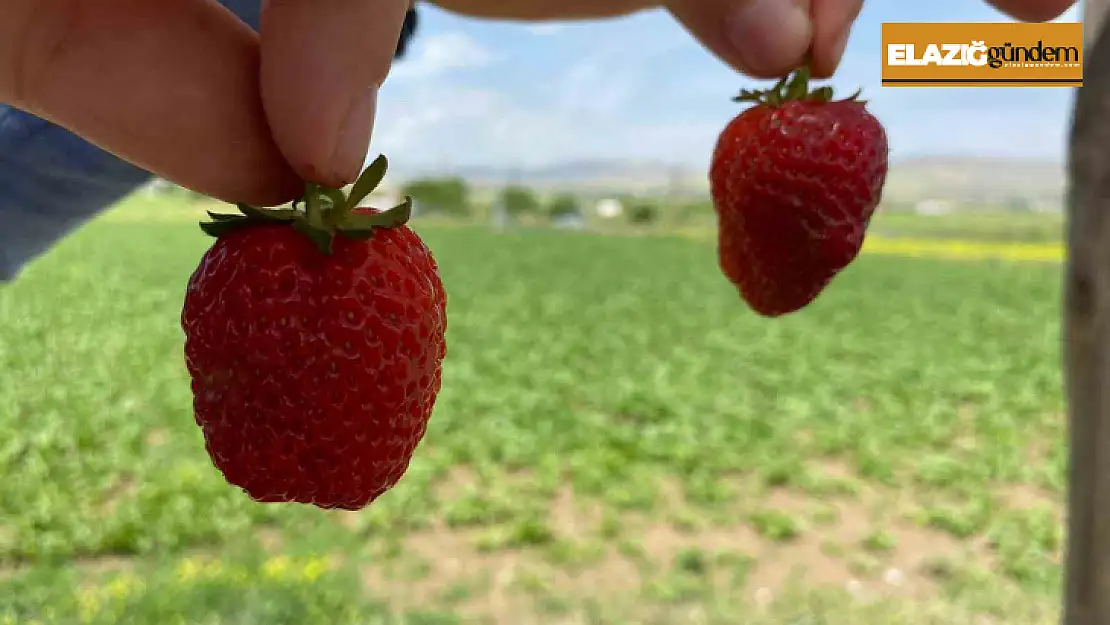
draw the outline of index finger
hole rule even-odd
[[[839,64],[847,43],[851,29],[862,8],[863,0],[812,0],[811,11],[814,27],[811,47],[812,55],[812,74],[819,78],[827,78],[832,76]]]
[[[262,51],[261,84],[264,105],[275,140],[290,164],[304,179],[334,188],[354,181],[365,162],[375,113],[377,91],[389,72],[410,0],[266,0],[261,21]]]

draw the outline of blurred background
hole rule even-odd
[[[209,243],[194,223],[216,203],[158,180],[72,236],[0,294],[0,623],[324,625],[489,623],[1024,624],[1056,623],[1060,590],[1066,455],[1058,346],[1064,142],[1073,90],[1057,88],[880,88],[880,24],[885,21],[995,21],[1007,19],[981,2],[872,0],[864,7],[833,85],[844,96],[859,88],[889,132],[892,164],[884,198],[862,254],[810,308],[769,321],[752,314],[717,269],[706,171],[716,135],[740,109],[729,98],[760,83],[734,75],[661,12],[600,23],[527,25],[466,20],[422,5],[420,30],[384,87],[370,156],[389,154],[391,172],[370,203],[384,209],[408,193],[417,206],[412,225],[436,254],[449,295],[449,349],[443,389],[425,440],[399,486],[357,514],[251,502],[212,467],[193,419],[178,320],[186,281]]]

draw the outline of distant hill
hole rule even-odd
[[[886,198],[895,201],[914,201],[922,199],[985,201],[1008,197],[1016,197],[1053,202],[1062,202],[1066,181],[1065,165],[1059,162],[1024,159],[969,157],[943,157],[938,156],[906,159],[892,163],[886,187]]]
[[[405,178],[426,175],[455,175],[463,177],[476,187],[500,187],[511,181],[540,189],[588,192],[621,192],[654,193],[663,192],[673,185],[677,190],[701,194],[707,189],[704,172],[655,160],[580,159],[539,167],[514,169],[483,166],[458,166],[443,170],[402,173]]]
[[[1065,183],[1064,165],[1058,162],[1022,159],[958,156],[932,156],[903,159],[892,162],[886,189],[886,199],[899,202],[911,202],[926,199],[976,201],[987,201],[1008,197],[1018,197],[1051,202],[1062,200]],[[459,175],[477,187],[501,187],[510,180],[541,189],[561,189],[582,192],[630,192],[650,194],[660,193],[672,188],[681,193],[703,194],[707,191],[706,170],[651,160],[580,159],[536,168],[510,169],[480,166],[458,166],[449,170],[401,172],[403,179],[424,175]]]

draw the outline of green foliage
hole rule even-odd
[[[675,211],[676,215],[676,220],[680,223],[686,223],[700,219],[715,219],[715,212],[711,201],[707,200],[699,201],[686,201],[679,204]]]
[[[325,557],[272,557],[250,554],[231,559],[208,557],[185,557],[136,571],[127,569],[100,575],[90,575],[62,567],[45,580],[40,573],[19,574],[4,583],[6,592],[0,595],[0,624],[6,616],[15,622],[78,623],[90,625],[115,625],[121,623],[258,623],[289,625],[317,624],[352,625],[393,622],[383,604],[367,601],[360,592],[358,579],[351,570],[337,570]]]
[[[869,231],[889,236],[935,239],[955,239],[997,242],[1027,242],[1032,243],[1061,241],[1064,229],[1063,215],[1059,213],[1009,212],[982,212],[972,211],[935,216],[918,214],[880,208],[874,216]]]
[[[659,215],[659,208],[657,204],[644,200],[638,200],[629,207],[628,216],[630,222],[636,225],[645,225],[655,222]]]
[[[111,215],[76,233],[0,294],[0,466],[11,479],[0,481],[0,624],[33,622],[153,625],[259,623],[305,625],[474,622],[460,606],[488,605],[487,593],[513,597],[508,604],[551,614],[504,613],[500,622],[550,622],[566,610],[590,622],[691,623],[729,624],[750,613],[753,623],[973,623],[983,614],[1012,625],[1053,622],[1060,577],[1058,504],[1067,478],[1058,349],[1060,271],[1053,265],[957,262],[862,255],[809,309],[772,321],[750,313],[717,269],[713,241],[662,237],[582,236],[535,231],[495,234],[476,228],[417,228],[436,255],[451,299],[449,346],[443,389],[425,439],[401,483],[367,510],[354,515],[251,502],[213,469],[193,419],[177,321],[185,283],[209,241],[196,229],[194,216],[148,223]],[[757,610],[751,606],[765,550],[787,559],[838,539],[822,558],[918,561],[920,551],[989,547],[989,556],[930,561],[906,575],[928,576],[937,593],[899,602],[854,602],[809,586],[783,590],[780,602]],[[613,575],[609,559],[577,585],[565,583],[614,553],[633,573]],[[764,541],[747,553],[715,554],[731,539]],[[826,508],[853,511],[849,531],[817,513]],[[510,587],[498,586],[505,561],[518,566]],[[342,564],[322,572],[308,564],[319,556]],[[218,564],[189,569],[189,559],[206,557]]]
[[[540,201],[536,194],[529,188],[521,186],[514,185],[505,187],[501,192],[499,200],[500,200],[509,214],[515,217],[519,217],[524,215],[537,213],[541,207]]]
[[[418,211],[422,213],[443,214],[455,216],[464,216],[469,214],[471,210],[469,194],[469,187],[463,179],[456,177],[448,178],[421,178],[407,182],[401,189],[402,194],[411,196]]]
[[[556,195],[550,200],[547,210],[549,218],[554,219],[570,215],[582,214],[579,201],[575,195],[567,193],[561,193]]]

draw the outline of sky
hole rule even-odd
[[[457,16],[422,4],[420,28],[405,59],[396,62],[380,94],[370,158],[380,153],[400,156],[408,166],[437,168],[459,166],[532,167],[578,159],[651,159],[692,167],[706,167],[717,134],[740,109],[730,100],[741,89],[769,84],[741,76],[710,54],[665,12],[653,11],[608,21],[528,23],[488,21]],[[872,111],[887,126],[892,159],[926,155],[978,155],[1062,159],[1073,88],[884,88],[880,86],[880,26],[883,21],[999,21],[1008,19],[981,0],[865,0],[838,71],[829,83],[844,97],[861,87]],[[1075,7],[1060,20],[1079,21]]]

